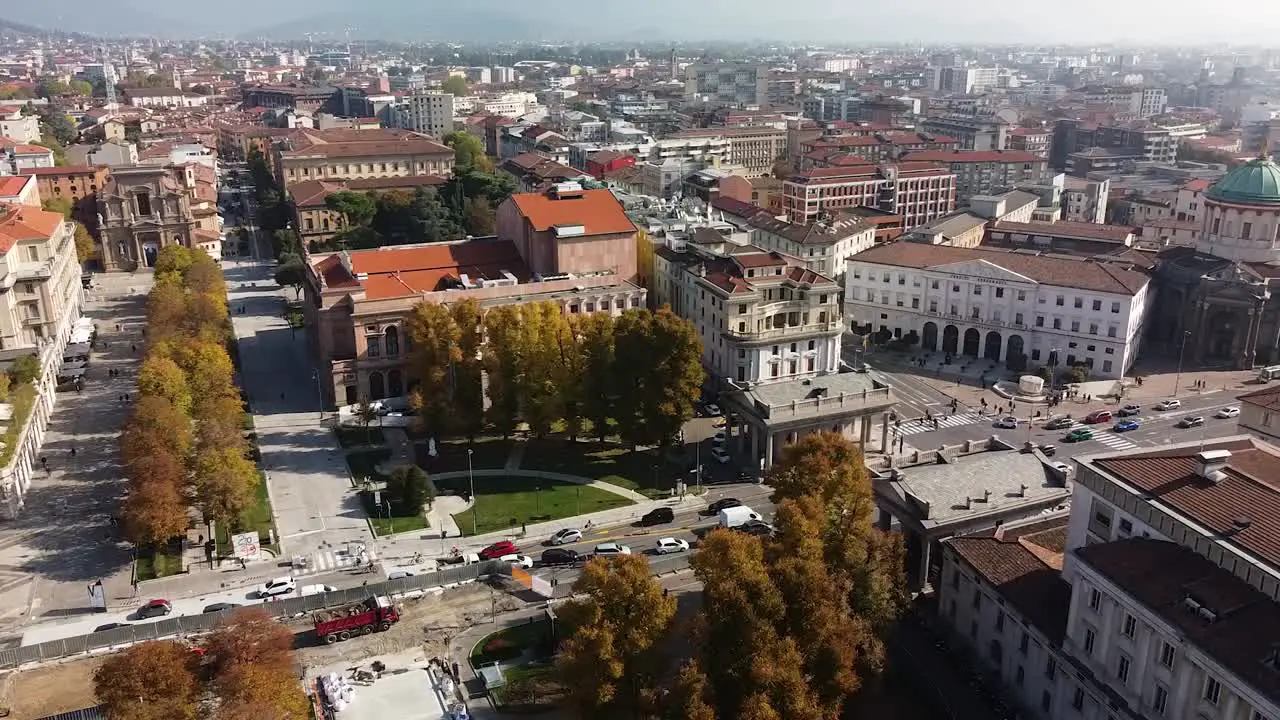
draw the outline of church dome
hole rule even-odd
[[[1280,167],[1269,157],[1262,157],[1251,160],[1246,164],[1231,171],[1205,193],[1207,198],[1227,203],[1251,205],[1280,206]]]

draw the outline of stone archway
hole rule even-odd
[[[1022,358],[1025,355],[1024,342],[1020,335],[1010,335],[1007,344],[1005,354],[1006,364],[1012,369],[1021,369],[1026,366]],[[1015,365],[1021,365],[1022,367],[1015,368]]]
[[[959,336],[959,332],[957,327],[953,325],[948,325],[944,328],[943,335],[943,339],[942,348],[944,352],[953,355],[957,354],[958,350]]]
[[[923,327],[921,347],[925,350],[930,351],[936,351],[938,348],[938,325],[931,321],[925,323]]]
[[[978,357],[979,353],[981,338],[981,333],[976,329],[970,328],[964,332],[964,337],[962,354],[967,356]]]
[[[1003,346],[1003,340],[1001,334],[995,331],[989,331],[986,336],[984,345],[983,356],[988,359],[998,362],[1000,360]]]
[[[384,378],[381,372],[374,371],[369,374],[369,400],[380,400],[387,397]]]

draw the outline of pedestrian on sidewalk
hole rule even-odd
[[[70,448],[70,456],[74,458],[76,456],[77,452],[75,447],[74,446]]]

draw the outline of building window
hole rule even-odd
[[[911,305],[912,309],[919,309],[920,305],[920,299],[917,297],[913,297],[911,301]]]
[[[1043,316],[1036,316],[1035,325],[1037,327],[1043,327],[1045,319]]]
[[[1078,332],[1080,328],[1080,322],[1076,320],[1071,320],[1071,332]]]
[[[1159,716],[1165,715],[1168,699],[1168,691],[1163,685],[1156,685],[1152,703],[1152,710]]]
[[[1071,704],[1072,708],[1078,712],[1083,711],[1085,694],[1082,687],[1078,686],[1074,690]]]
[[[1101,592],[1095,588],[1090,590],[1088,606],[1090,609],[1096,612],[1100,610],[1101,602]]]
[[[1103,371],[1107,373],[1112,372],[1112,361],[1106,359],[1103,363]]]
[[[26,247],[27,260],[30,262],[39,262],[41,258],[40,255],[40,250],[39,246],[31,245]]]
[[[1120,302],[1113,302],[1111,305],[1111,313],[1116,314],[1120,313]]]
[[[1018,326],[1022,326],[1024,322],[1024,318],[1022,313],[1015,313],[1014,320],[1014,324]]]
[[[937,313],[938,309],[938,305],[936,300],[930,300],[928,310],[931,313]]]
[[[1089,335],[1097,335],[1099,331],[1099,325],[1096,323],[1091,323],[1089,326]]]
[[[975,587],[973,595],[972,603],[972,607],[976,610],[981,610],[981,604],[982,596],[979,590]]]
[[[1041,356],[1041,351],[1038,349],[1032,349],[1031,354],[1031,359],[1034,361],[1039,361]]]
[[[934,279],[931,283],[930,287],[935,290],[939,289],[940,285],[939,281]]]
[[[1122,684],[1126,684],[1128,678],[1131,665],[1131,662],[1127,656],[1120,655],[1118,659],[1116,672],[1117,678]]]
[[[1096,299],[1092,301],[1092,310],[1095,312],[1101,311],[1102,301]]]
[[[1044,712],[1049,712],[1052,705],[1052,697],[1048,691],[1043,691],[1041,698],[1041,707]]]
[[[1002,611],[998,611],[995,622],[995,628],[997,631],[1001,631],[1004,629],[1005,619],[1005,613]]]
[[[1046,663],[1044,675],[1047,679],[1052,680],[1056,677],[1056,660],[1049,658]]]
[[[1076,309],[1081,309],[1083,306],[1083,300],[1079,297],[1075,297],[1073,300],[1073,307]]]
[[[1174,669],[1176,658],[1176,652],[1174,647],[1168,642],[1162,641],[1159,657],[1159,661],[1161,665],[1169,669]]]
[[[1019,645],[1019,651],[1024,657],[1027,653],[1029,645],[1029,634],[1024,630],[1021,634]]]
[[[379,335],[366,335],[367,356],[371,358],[381,357],[381,343],[382,337]]]
[[[1020,687],[1024,684],[1025,674],[1024,668],[1022,666],[1018,666],[1016,670],[1015,677],[1015,681],[1016,685]]]
[[[1065,299],[1063,295],[1056,296],[1055,305],[1060,307],[1065,305]]]
[[[746,314],[748,307],[746,304],[739,304],[738,309],[738,314]]]
[[[1054,318],[1052,325],[1053,329],[1058,330],[1062,329],[1061,318]]]
[[[1086,628],[1083,647],[1086,655],[1092,656],[1096,642],[1096,632],[1091,628]]]
[[[1130,614],[1126,614],[1123,622],[1122,631],[1123,636],[1130,639],[1134,639],[1136,632],[1136,618]],[[1121,524],[1122,530],[1128,521],[1122,520]]]
[[[994,292],[996,298],[1004,298],[1004,288],[995,288]]]
[[[982,294],[982,290],[981,286],[975,285],[973,294],[976,296],[981,296]]]
[[[1017,293],[1017,300],[1021,302],[1026,300],[1026,292],[1020,289]]]
[[[952,292],[956,293],[960,292],[960,288],[959,284],[953,284],[952,287]]]
[[[1205,684],[1203,697],[1205,701],[1216,706],[1219,702],[1221,691],[1221,686],[1220,682],[1211,676],[1207,676]]]
[[[1113,338],[1117,337],[1118,329],[1116,326],[1109,326],[1108,328],[1107,335],[1109,338]]]
[[[400,351],[399,342],[398,328],[394,326],[390,326],[384,331],[386,355],[388,357],[397,357]]]
[[[134,195],[136,210],[139,215],[150,216],[153,212],[152,206],[148,192],[142,191]]]

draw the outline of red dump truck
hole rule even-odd
[[[313,615],[313,619],[316,636],[329,644],[348,639],[353,636],[370,634],[376,631],[385,631],[399,620],[398,611],[389,598],[382,596],[371,596],[364,601],[338,608],[319,611]]]

